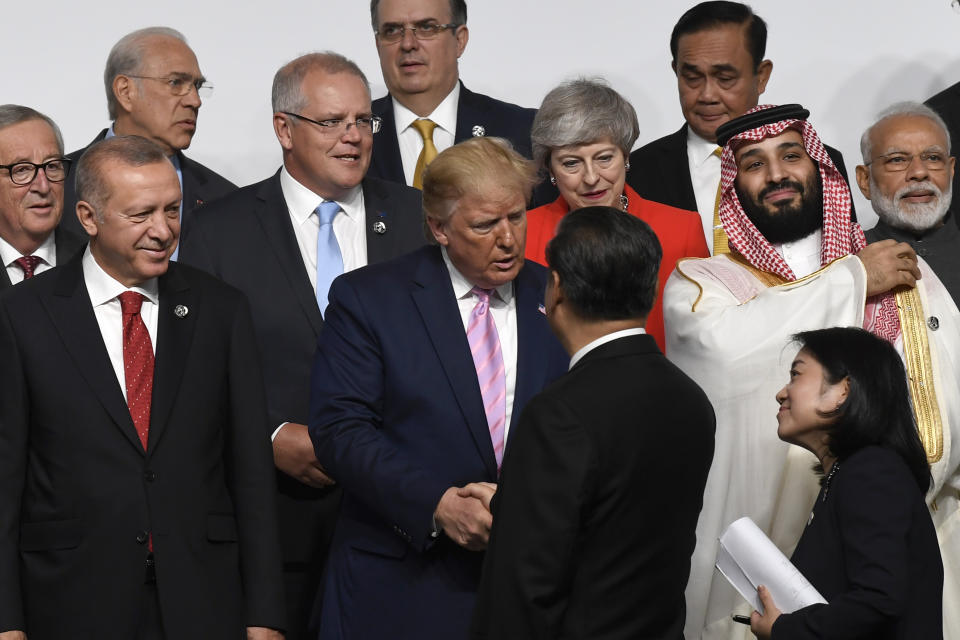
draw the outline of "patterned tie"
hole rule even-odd
[[[433,132],[437,125],[432,121],[428,119],[418,119],[413,122],[411,126],[417,130],[423,139],[423,148],[418,158],[414,173],[413,186],[418,189],[422,189],[422,174],[427,165],[431,163],[438,153],[433,140]]]
[[[317,263],[316,296],[321,314],[325,314],[328,303],[328,298],[330,286],[333,280],[344,272],[344,267],[340,247],[334,232],[332,224],[335,217],[341,209],[337,202],[322,202],[315,210],[319,220],[319,227],[317,245]]]
[[[144,450],[147,448],[152,396],[152,387],[154,368],[154,355],[151,340],[145,324],[140,314],[141,306],[144,298],[139,292],[127,291],[118,296],[121,305],[123,317],[123,358],[128,407]]]
[[[33,255],[17,258],[14,262],[20,267],[24,274],[24,279],[32,278],[35,274],[35,269],[43,261],[40,257]]]
[[[722,193],[721,189],[722,181],[717,188],[717,192],[715,200],[713,228],[714,232],[713,251],[712,255],[719,255],[723,253],[729,254],[730,252],[727,236],[722,226],[719,214]],[[722,153],[722,148],[717,146],[712,155],[719,158]]]
[[[478,301],[471,313],[467,329],[467,336],[475,366],[499,473],[504,451],[504,438],[506,415],[506,383],[504,362],[497,330],[489,305],[492,290],[475,287],[472,291],[477,297]]]

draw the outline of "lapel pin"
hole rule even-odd
[[[176,305],[174,309],[174,314],[179,318],[183,318],[187,316],[189,311],[185,305]]]
[[[542,303],[541,302],[538,306],[538,310],[541,314],[546,315],[545,305]]]
[[[195,207],[199,207],[203,205],[204,203],[205,202],[201,199],[197,198],[195,203]]]
[[[474,125],[472,128],[472,135],[475,137],[482,137],[486,135],[485,128],[481,125]]]
[[[934,331],[938,330],[940,325],[939,320],[936,316],[931,316],[928,320],[927,324],[928,324],[929,328]]]
[[[387,227],[386,223],[382,221],[377,221],[373,223],[372,228],[374,232],[381,235],[386,233]]]

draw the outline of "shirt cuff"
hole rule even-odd
[[[286,422],[281,423],[273,432],[271,436],[271,442],[273,442],[279,433],[282,428],[287,424],[290,422],[288,421],[284,421]]]

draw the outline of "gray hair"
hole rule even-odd
[[[114,136],[91,145],[78,160],[76,171],[76,190],[77,200],[87,202],[96,211],[98,220],[103,221],[103,207],[110,195],[107,188],[103,166],[107,161],[118,161],[127,166],[138,167],[163,162],[170,162],[163,148],[148,139],[133,135],[127,136]]]
[[[274,113],[286,111],[296,113],[306,107],[307,100],[302,91],[302,85],[305,77],[311,70],[321,70],[329,74],[348,73],[360,78],[370,93],[369,81],[358,65],[344,56],[332,51],[310,53],[296,58],[279,69],[274,76],[272,88],[272,106]]]
[[[465,0],[448,0],[449,4],[452,23],[459,25],[466,25],[467,21],[467,8]],[[378,20],[378,8],[381,0],[371,0],[370,6],[371,18],[373,29],[376,33],[379,27]]]
[[[24,122],[32,120],[41,120],[47,123],[53,131],[57,143],[59,154],[64,154],[64,147],[62,135],[60,130],[56,123],[49,117],[29,107],[13,104],[0,105],[0,130]]]
[[[113,47],[108,55],[104,73],[104,81],[106,93],[109,118],[114,121],[117,117],[119,105],[113,91],[113,82],[117,76],[135,74],[140,71],[147,48],[147,40],[156,37],[167,37],[175,39],[187,44],[186,38],[177,30],[167,27],[156,26],[141,29],[130,33],[121,38]]]
[[[910,116],[923,117],[929,119],[941,129],[946,139],[948,155],[950,153],[951,145],[950,133],[946,124],[939,114],[929,107],[921,103],[910,101],[896,103],[883,110],[872,125],[865,130],[860,139],[860,148],[864,164],[872,162],[872,131],[881,123],[890,118],[904,116]]]
[[[531,137],[534,161],[539,168],[547,167],[552,150],[569,145],[588,144],[608,138],[621,149],[626,158],[639,135],[639,126],[636,112],[630,103],[618,93],[609,87],[604,78],[580,78],[562,83],[546,95],[535,117],[531,131]]]

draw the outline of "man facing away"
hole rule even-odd
[[[65,262],[77,252],[84,243],[80,236],[57,228],[62,213],[64,181],[71,161],[64,157],[62,137],[58,127],[50,118],[26,106],[8,104],[0,106],[0,261],[0,291]]]
[[[536,396],[522,413],[492,503],[493,525],[471,629],[473,638],[679,638],[684,626],[684,594],[704,488],[713,453],[714,412],[702,389],[664,357],[643,327],[654,300],[661,249],[654,232],[641,220],[609,207],[590,207],[567,213],[547,248],[549,272],[545,303],[549,324],[571,358],[569,372]],[[679,473],[672,453],[683,450],[683,470]]]
[[[364,73],[351,61],[332,51],[301,56],[278,69],[273,82],[273,125],[283,153],[283,167],[272,177],[244,188],[197,211],[182,250],[182,261],[206,270],[241,290],[249,299],[264,372],[277,476],[279,517],[289,622],[287,638],[305,638],[339,504],[340,493],[318,462],[306,426],[309,408],[310,370],[327,307],[327,297],[332,279],[345,272],[402,255],[424,244],[419,190],[365,176],[379,122],[371,113],[370,93]]]
[[[128,33],[113,46],[106,61],[104,79],[108,110],[112,124],[95,138],[93,143],[116,135],[136,135],[149,139],[161,147],[174,165],[183,195],[180,212],[181,222],[205,202],[222,196],[236,189],[235,185],[205,166],[185,156],[183,151],[189,147],[196,132],[202,97],[209,96],[213,89],[200,70],[197,58],[180,32],[166,27],[151,27]],[[74,211],[78,199],[74,189],[75,176],[72,172],[67,176],[62,226],[81,234],[83,230],[77,221]],[[86,148],[71,152],[68,156],[75,164]],[[179,248],[175,248],[172,260],[177,260]]]
[[[732,612],[750,614],[749,607],[714,569],[719,534],[732,522],[746,514],[789,556],[804,527],[819,487],[810,471],[815,459],[804,450],[781,443],[776,435],[776,392],[782,384],[784,348],[798,331],[835,326],[862,326],[900,347],[909,375],[918,428],[932,466],[934,488],[927,496],[946,556],[958,547],[960,447],[951,447],[952,433],[960,424],[960,400],[956,393],[960,360],[960,319],[945,290],[908,244],[887,240],[867,246],[860,226],[850,220],[850,191],[807,119],[808,112],[799,105],[762,106],[720,128],[717,139],[724,144],[721,217],[733,250],[728,255],[681,261],[665,287],[664,302],[668,357],[703,387],[717,412],[716,450],[705,493],[687,592],[687,637],[724,638],[749,631],[729,620]]]
[[[177,176],[163,149],[141,137],[118,136],[90,147],[76,168],[79,218],[91,239],[87,249],[69,262],[0,294],[0,528],[0,638],[7,640],[213,638],[279,639],[284,620],[273,480],[261,375],[247,303],[240,293],[196,269],[168,262],[179,235],[180,190]]]

